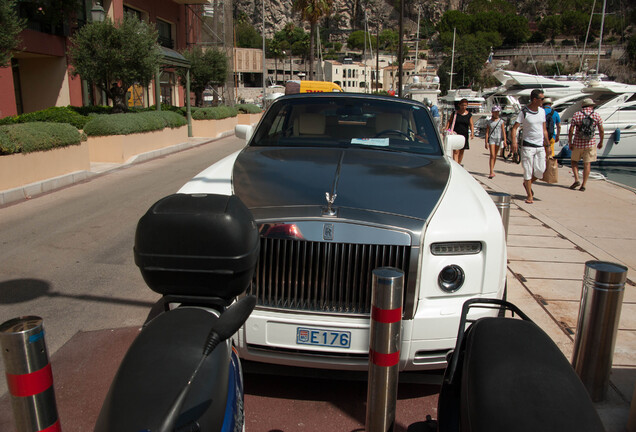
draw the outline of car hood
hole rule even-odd
[[[336,195],[333,204],[333,208],[351,208],[399,215],[426,220],[439,201],[449,179],[450,167],[448,162],[441,156],[426,156],[409,153],[384,151],[377,149],[345,148],[247,147],[238,155],[233,172],[233,190],[250,209],[289,206],[327,206],[326,193]]]

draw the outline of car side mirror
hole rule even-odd
[[[465,144],[465,137],[462,135],[446,135],[444,139],[444,150],[447,156],[452,156],[453,150],[459,150],[463,148]]]
[[[253,134],[253,127],[250,125],[236,125],[235,128],[235,134],[237,138],[244,139],[247,141],[251,140],[250,139]]]

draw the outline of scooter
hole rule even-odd
[[[141,331],[127,352],[115,376],[96,422],[95,432],[242,431],[244,427],[242,370],[238,356],[229,339],[245,322],[255,306],[255,297],[243,295],[251,281],[260,246],[257,228],[250,212],[236,196],[175,194],[164,198],[153,205],[137,224],[134,250],[135,260],[147,285],[162,296],[152,309]]]
[[[426,422],[417,423],[409,427],[409,432],[421,431],[461,432],[558,431],[596,432],[604,431],[603,425],[584,386],[568,361],[550,337],[516,306],[504,300],[475,298],[465,302],[462,312],[456,346],[449,356],[438,400],[438,418],[436,422],[428,416]],[[497,317],[470,319],[471,313],[477,309],[494,309],[498,311]]]

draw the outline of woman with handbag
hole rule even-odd
[[[485,136],[485,147],[489,152],[489,169],[490,167],[489,179],[491,179],[495,176],[494,167],[497,155],[500,147],[506,140],[505,125],[503,119],[500,118],[500,114],[501,108],[498,106],[492,106],[492,116],[487,125]]]
[[[461,164],[463,157],[464,150],[469,149],[469,132],[470,134],[470,138],[474,138],[474,127],[471,113],[467,110],[468,104],[468,100],[464,98],[459,102],[458,109],[452,114],[447,123],[446,128],[447,134],[458,134],[465,137],[465,144],[462,149],[453,151],[453,158],[457,163]]]

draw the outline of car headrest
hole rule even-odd
[[[315,113],[301,113],[298,118],[298,131],[299,135],[325,135],[325,128],[326,120],[324,115]]]
[[[380,113],[376,115],[376,131],[379,132],[386,130],[403,130],[402,115],[398,113]]]

